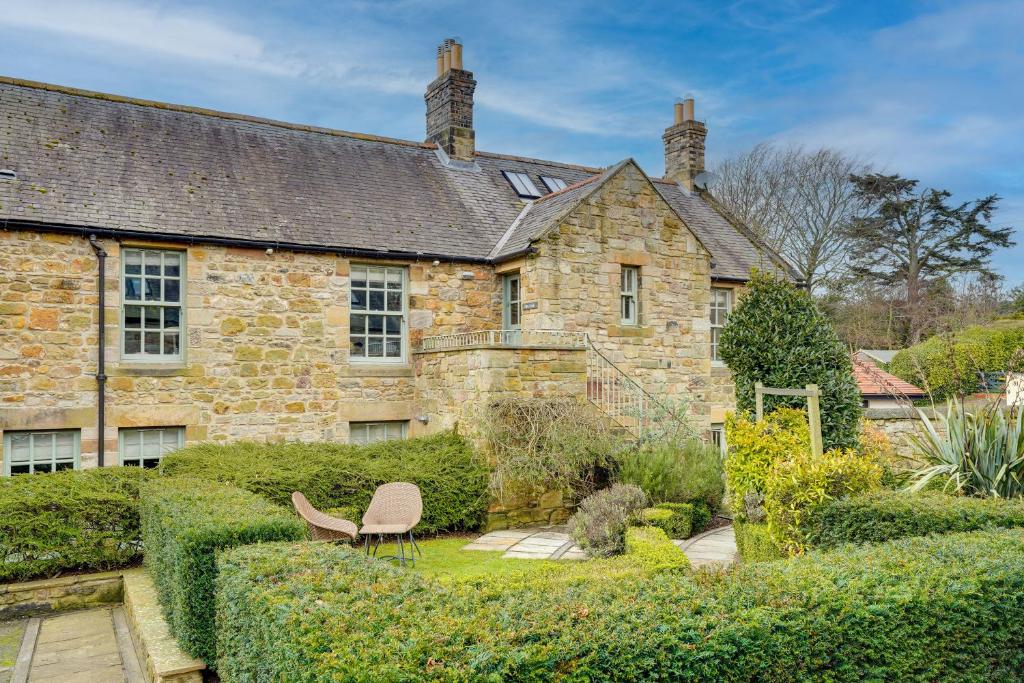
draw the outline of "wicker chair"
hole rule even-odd
[[[357,525],[350,521],[333,517],[321,512],[313,507],[302,493],[297,491],[292,493],[292,502],[298,514],[307,523],[313,540],[318,541],[355,541],[358,535]]]
[[[374,557],[385,536],[395,535],[396,539],[398,554],[390,557],[397,560],[404,565],[408,559],[415,563],[415,552],[422,553],[413,536],[412,530],[420,521],[422,514],[422,500],[419,488],[412,483],[396,482],[382,485],[377,488],[362,520],[363,525],[359,532],[364,536],[366,552],[369,556],[371,549],[371,537],[376,536],[372,550]],[[409,557],[406,556],[405,545],[406,535],[410,545]]]

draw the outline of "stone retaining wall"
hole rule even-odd
[[[0,621],[41,615],[64,610],[80,609],[105,605],[116,605],[122,602],[123,590],[120,572],[107,572],[98,574],[87,574],[0,585]]]
[[[893,408],[883,408],[865,409],[864,416],[871,424],[881,429],[889,439],[897,455],[903,461],[898,463],[910,468],[914,463],[915,457],[915,448],[910,437],[922,433],[923,427],[919,414],[916,409],[910,406],[902,406]],[[937,419],[933,419],[935,413],[929,408],[925,408],[924,411],[940,434],[944,433],[941,424]]]

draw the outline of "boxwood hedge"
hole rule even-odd
[[[949,495],[938,492],[905,493],[888,491],[832,501],[819,508],[808,521],[807,537],[815,547],[833,547],[843,543],[881,542],[904,537],[977,530],[989,527],[1024,527],[1024,501],[1018,500],[986,499]]]
[[[0,479],[0,581],[15,581],[53,575],[72,570],[106,570],[127,565],[138,560],[142,552],[139,527],[139,483],[147,475],[140,468],[108,467],[99,469],[18,476]]]
[[[807,681],[975,681],[1024,679],[1024,531],[1010,530],[909,539],[806,556],[781,562],[751,564],[722,575],[657,574],[652,577],[603,579],[598,571],[585,583],[507,586],[504,590],[482,591],[471,585],[444,585],[342,548],[313,544],[274,544],[233,549],[222,556],[217,595],[219,670],[224,680],[390,681],[409,680],[538,681]]]
[[[306,527],[293,512],[269,502],[257,495],[228,484],[196,479],[160,477],[143,485],[141,503],[142,536],[145,548],[145,563],[153,578],[162,610],[172,633],[186,652],[211,664],[215,661],[214,583],[217,571],[216,554],[225,548],[262,542],[305,539]]]
[[[292,491],[302,491],[314,506],[322,508],[348,508],[358,512],[357,524],[377,485],[392,481],[408,481],[420,486],[424,504],[424,516],[416,531],[424,533],[478,528],[485,517],[488,500],[488,470],[467,441],[450,431],[429,437],[359,446],[321,442],[275,444],[240,442],[223,445],[206,443],[188,447],[165,458],[161,466],[163,473],[173,476],[184,476],[227,482],[262,496],[280,505],[289,506]]]

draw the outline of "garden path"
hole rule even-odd
[[[504,558],[585,560],[586,555],[573,541],[566,531],[565,526],[557,527],[542,527],[494,531],[486,533],[465,546],[464,550],[504,551]],[[734,562],[737,550],[732,525],[709,531],[689,539],[673,541],[688,557],[694,567],[727,566]]]
[[[23,634],[16,664],[9,673],[11,683],[143,683],[144,679],[127,626],[122,607],[85,610],[26,620],[20,624]]]

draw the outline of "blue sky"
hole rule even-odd
[[[809,2],[794,0],[571,2],[340,1],[334,2],[144,2],[140,0],[52,0],[5,4],[0,16],[0,74],[401,138],[423,139],[423,89],[434,76],[434,50],[444,36],[459,36],[465,44],[465,65],[477,78],[476,125],[478,148],[603,166],[631,156],[655,176],[663,171],[660,133],[670,122],[673,99],[689,93],[697,97],[698,117],[708,121],[710,162],[767,140],[839,148],[887,170],[918,178],[926,185],[949,189],[962,201],[995,191],[1004,198],[995,223],[1018,227],[1017,241],[1024,243],[1024,19],[1024,0],[981,2]],[[993,263],[1011,284],[1024,282],[1024,246],[998,254]]]

